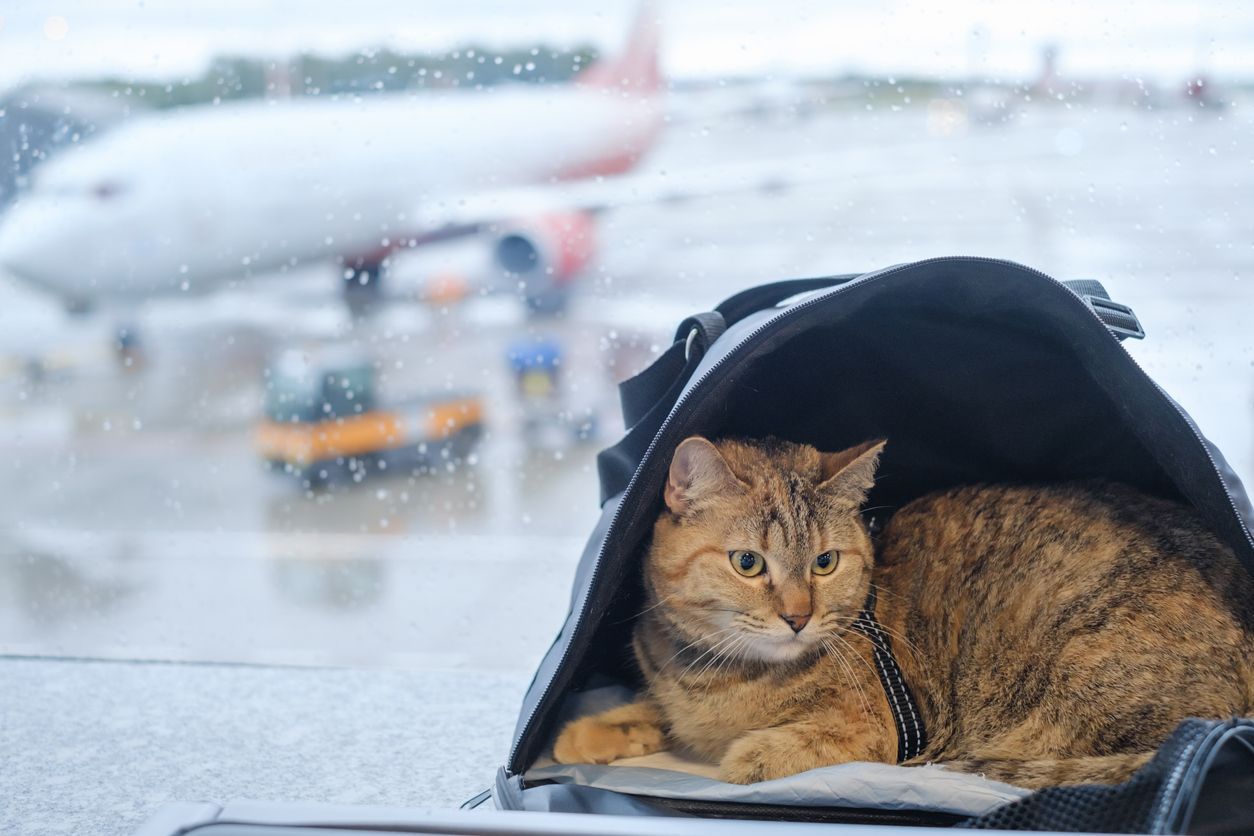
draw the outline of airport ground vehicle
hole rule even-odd
[[[400,469],[417,470],[443,459],[465,459],[482,435],[482,399],[475,393],[444,393],[387,403],[378,396],[373,363],[365,353],[333,346],[308,352],[293,350],[283,353],[270,368],[265,413],[256,435],[257,450],[270,467],[312,487],[343,481],[360,481],[373,472]]]
[[[508,356],[521,412],[521,431],[529,446],[547,449],[559,449],[568,445],[586,443],[596,438],[598,431],[597,415],[593,409],[573,404],[567,387],[562,384],[563,347],[557,339],[522,340],[510,346]]]

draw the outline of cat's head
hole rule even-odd
[[[664,495],[666,508],[658,520],[646,565],[646,582],[656,603],[656,612],[682,640],[714,648],[740,659],[771,662],[793,660],[832,642],[864,604],[869,588],[873,559],[872,543],[860,516],[885,441],[871,441],[840,452],[824,453],[810,446],[771,439],[762,441],[722,440],[714,443],[695,435],[682,442],[673,456]]]

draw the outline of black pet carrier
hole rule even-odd
[[[1013,829],[1175,833],[1254,832],[1254,721],[1190,721],[1181,725],[1150,763],[1123,785],[1025,790],[932,766],[844,764],[750,786],[721,784],[711,771],[674,758],[627,766],[559,765],[550,758],[554,737],[567,719],[629,700],[635,683],[629,648],[632,616],[640,610],[640,549],[658,512],[671,454],[685,436],[772,435],[835,451],[874,436],[890,439],[868,507],[897,507],[927,492],[975,481],[1046,481],[1106,477],[1188,503],[1254,572],[1251,506],[1238,479],[1180,406],[1157,386],[1120,345],[1120,339],[1144,336],[1136,316],[1092,281],[1061,282],[1012,262],[945,257],[864,274],[779,282],[750,289],[680,323],[675,342],[650,368],[620,386],[626,436],[598,457],[603,513],[579,563],[568,618],[524,699],[512,752],[489,795],[499,809]]]

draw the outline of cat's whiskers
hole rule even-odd
[[[878,592],[900,600],[904,600],[900,594],[895,592],[875,583],[871,583],[870,586]]]
[[[733,641],[721,650],[716,655],[713,660],[704,667],[698,676],[704,676],[707,672],[717,677],[725,661],[735,649],[743,641],[744,633],[737,635]]]
[[[878,681],[879,674],[868,660],[858,652],[856,648],[851,644],[842,636],[836,633],[831,633],[830,636],[838,641],[850,651],[867,669],[870,673],[873,681]]]
[[[748,615],[741,610],[736,608],[726,607],[701,606],[699,607],[693,607],[692,610],[697,610],[711,612],[729,612],[738,615]]]
[[[873,717],[873,709],[871,701],[865,688],[854,672],[852,664],[846,661],[848,668],[850,678],[853,683],[868,718]],[[851,649],[850,652],[857,656],[856,652]],[[840,654],[843,660],[845,654]]]
[[[882,623],[877,622],[887,635],[901,644],[904,650],[909,654],[916,665],[921,668],[925,668],[923,651],[906,636]],[[842,608],[834,608],[824,613],[816,626],[821,630],[834,621],[838,622],[844,619],[846,610]]]
[[[754,637],[747,633],[742,634],[738,643],[734,643],[727,652],[724,660],[733,665],[744,658],[753,645]],[[713,677],[705,684],[706,692],[717,683],[717,677]],[[721,672],[721,664],[719,669],[714,672],[717,674]]]
[[[676,593],[669,594],[671,595],[664,596],[657,602],[632,616],[630,616],[619,621],[613,622],[615,624],[620,624],[637,619],[647,613],[661,606],[673,597]]]
[[[853,674],[852,665],[850,665],[850,676],[858,695],[867,717],[870,718],[874,716],[872,704],[864,686]]]
[[[712,675],[706,682],[706,692],[716,682],[726,661],[731,658],[731,655],[745,638],[744,632],[736,635],[736,640],[720,651],[697,674],[697,679],[701,679],[709,671]],[[717,666],[712,672],[709,667],[717,661]]]
[[[693,667],[708,655],[737,637],[740,633],[734,633],[729,636],[725,636],[713,645],[708,648],[695,659],[677,675],[681,679],[689,673]],[[728,629],[737,629],[733,627]]]
[[[844,624],[840,629],[845,629],[848,625],[847,611],[844,607],[832,609],[822,615],[816,625],[816,632],[820,632],[832,629],[833,625]]]
[[[905,651],[907,651],[915,665],[921,669],[925,668],[923,651],[917,645],[904,635],[880,622],[879,626],[889,637],[901,643]]]
[[[716,685],[726,663],[732,663],[751,647],[755,639],[748,633],[740,633],[732,643],[719,650],[719,661],[712,672],[712,676],[706,679],[705,688],[707,693]],[[702,668],[698,677],[705,677],[709,667],[708,663],[706,668]]]
[[[671,662],[683,653],[693,647],[709,640],[724,633],[737,629],[735,624],[702,636],[682,646],[670,657],[659,666],[658,671],[660,672],[666,668]]]
[[[872,715],[871,705],[866,695],[864,690],[854,674],[853,670],[838,648],[833,645],[825,638],[820,640],[823,645],[842,667],[845,670],[850,682],[852,683],[857,691],[859,698],[868,717]]]
[[[746,635],[743,642],[736,646],[729,657],[733,665],[737,662],[741,660],[746,651],[752,646],[752,641],[750,637]]]
[[[925,667],[924,662],[925,653],[915,643],[902,633],[890,627],[881,621],[877,620],[878,626],[891,638],[903,645],[905,650],[909,652],[915,664],[921,668]],[[895,597],[901,597],[876,585],[871,585],[878,590]],[[823,618],[840,611],[835,609],[829,611]]]

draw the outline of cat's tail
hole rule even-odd
[[[1154,752],[1137,753],[1057,759],[1021,760],[1002,758],[978,758],[941,762],[941,766],[957,771],[981,775],[986,778],[1032,789],[1071,784],[1113,784],[1122,782],[1153,757]]]
[[[1254,631],[1247,631],[1246,656],[1244,672],[1246,705],[1241,713],[1242,716],[1254,717]]]

